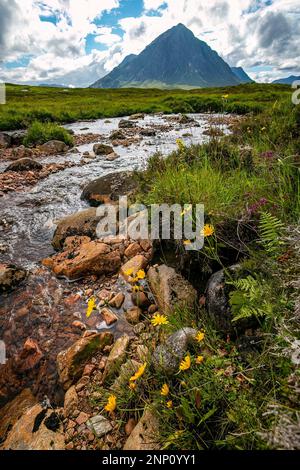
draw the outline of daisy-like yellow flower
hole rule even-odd
[[[151,320],[152,325],[155,326],[165,325],[169,323],[169,322],[166,316],[158,313],[154,314]]]
[[[170,391],[168,384],[165,383],[162,387],[161,391],[161,395],[164,396],[168,396],[168,395]]]
[[[182,243],[184,243],[184,245],[190,245],[192,242],[190,240],[186,240]]]
[[[215,232],[215,230],[213,226],[209,224],[206,224],[201,232],[201,235],[205,237],[205,238],[208,237],[212,236]]]
[[[134,285],[132,288],[133,292],[139,292],[141,289],[141,287],[137,285]]]
[[[133,268],[131,268],[126,271],[123,273],[127,276],[131,276],[133,273]]]
[[[144,270],[139,270],[136,275],[136,277],[140,280],[144,279],[146,275]]]
[[[169,400],[166,404],[167,408],[171,409],[172,407],[173,409],[173,404],[172,400]]]
[[[137,380],[144,374],[147,364],[148,363],[144,363],[138,370],[130,379],[130,382],[133,382]]]
[[[108,399],[107,405],[105,406],[105,410],[108,412],[112,413],[116,408],[117,404],[116,396],[114,395],[110,395]]]
[[[229,95],[227,94],[226,94],[221,97],[224,99],[228,99]]]
[[[129,387],[131,390],[135,390],[136,388],[136,383],[132,382],[129,383]]]
[[[205,333],[203,331],[199,331],[196,335],[195,339],[199,342],[203,341],[204,337],[205,337]]]
[[[86,317],[89,318],[91,315],[94,309],[95,311],[96,307],[96,301],[94,297],[91,297],[88,302],[88,305],[86,313]]]
[[[198,355],[195,362],[197,362],[195,363],[199,365],[200,364],[204,361],[204,356],[199,355],[199,357]]]
[[[191,358],[188,354],[181,362],[179,367],[180,371],[185,371],[189,369],[190,369],[191,365]]]

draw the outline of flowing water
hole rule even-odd
[[[176,139],[181,138],[187,145],[204,142],[209,138],[202,134],[209,125],[208,120],[212,115],[189,115],[194,118],[197,124],[182,125],[170,120],[170,116],[148,116],[144,119],[136,122],[139,127],[159,129],[155,137],[146,137],[140,142],[135,143],[126,148],[121,146],[114,148],[119,158],[111,162],[100,156],[83,166],[76,166],[51,175],[32,188],[23,192],[9,193],[0,199],[0,262],[12,262],[27,267],[52,253],[51,240],[55,227],[55,220],[85,208],[87,203],[81,201],[80,196],[84,185],[95,178],[117,171],[144,169],[149,158],[156,151],[166,155],[176,149]],[[103,135],[101,142],[106,142],[110,133],[118,128],[119,118],[108,120],[98,120],[91,122],[79,122],[66,126],[77,134],[93,133]],[[78,147],[79,154],[70,153],[62,156],[53,156],[41,159],[40,163],[63,162],[68,161],[80,163],[83,151],[92,151],[93,143],[84,145]],[[8,164],[0,163],[0,173]],[[227,132],[223,125],[222,130]],[[168,129],[163,128],[167,125]]]

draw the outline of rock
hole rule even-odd
[[[135,120],[140,120],[145,118],[145,114],[143,113],[138,113],[131,115],[129,118],[129,119],[134,121]]]
[[[131,128],[135,127],[135,123],[134,122],[129,120],[121,119],[119,123],[119,128]]]
[[[150,302],[147,296],[144,292],[140,291],[136,292],[133,292],[131,296],[133,304],[142,309],[146,309],[149,307],[150,303]]]
[[[96,209],[91,208],[86,210],[81,211],[59,220],[57,223],[57,227],[52,241],[52,245],[55,250],[61,250],[65,241],[67,237],[76,236],[87,236],[94,240],[97,236],[96,233],[96,229],[98,224],[101,219],[96,213]]]
[[[160,447],[158,443],[159,422],[156,416],[147,408],[144,412],[142,417],[138,423],[132,431],[123,448],[123,450],[129,451],[132,450],[132,451],[159,450]]]
[[[56,140],[52,140],[40,146],[41,150],[46,153],[49,154],[56,154],[63,153],[67,152],[69,147],[63,142],[61,141]]]
[[[125,317],[128,322],[129,323],[134,325],[138,323],[142,314],[142,310],[138,307],[137,306],[130,308],[126,311],[125,316]]]
[[[160,310],[167,315],[176,306],[183,308],[185,307],[193,309],[197,301],[197,293],[191,284],[172,268],[165,265],[162,265],[158,267],[151,267],[148,272],[148,280],[151,290],[155,297]]]
[[[43,265],[50,267],[57,276],[64,276],[70,279],[78,279],[87,275],[97,275],[113,273],[117,271],[121,264],[121,259],[119,250],[113,250],[107,245],[97,241],[92,241],[87,243],[84,243],[74,250],[68,250],[58,254],[49,259],[43,260]]]
[[[182,116],[181,114],[178,120],[179,123],[182,124],[188,124],[198,122],[196,121],[192,118],[184,114]]]
[[[120,292],[112,298],[109,302],[109,305],[114,308],[119,309],[120,309],[125,299],[125,295],[121,292]]]
[[[43,357],[43,353],[41,351],[37,342],[29,338],[25,342],[23,347],[20,353],[17,357],[15,363],[16,369],[20,372],[25,372],[34,369],[39,363]]]
[[[21,146],[23,143],[25,136],[26,138],[27,132],[26,130],[19,130],[14,132],[13,132],[10,137],[11,137],[11,145],[16,146]]]
[[[113,346],[112,350],[111,350],[106,363],[103,375],[103,380],[112,378],[118,372],[121,366],[124,362],[126,358],[126,354],[130,339],[128,335],[124,335],[118,338]]]
[[[89,417],[89,415],[88,414],[84,412],[80,412],[75,421],[76,421],[76,423],[80,426],[88,421]]]
[[[4,450],[33,450],[37,451],[42,450],[64,450],[65,446],[63,430],[60,419],[57,413],[51,409],[47,410],[42,408],[40,404],[36,404],[25,411],[12,427],[8,434],[6,439],[1,447]]]
[[[115,130],[117,131],[113,131],[110,136],[109,139],[113,141],[114,140],[125,140],[126,138],[125,134],[121,131],[119,130]]]
[[[29,158],[22,158],[15,161],[8,166],[5,170],[5,172],[18,172],[34,170],[41,170],[43,167],[40,163],[36,161]]]
[[[73,413],[78,407],[79,399],[78,401],[78,396],[76,391],[75,386],[71,386],[66,392],[64,399],[64,416],[67,417],[73,414]]]
[[[16,287],[26,278],[27,274],[26,270],[20,267],[14,265],[4,264],[0,264],[0,293],[6,292]]]
[[[156,311],[157,313],[158,308],[156,304],[151,304],[148,309],[148,313],[151,315],[155,313]]]
[[[149,137],[154,136],[156,135],[156,131],[153,129],[143,129],[140,131],[140,135]]]
[[[1,132],[0,133],[0,149],[5,149],[11,146],[11,136],[8,134]]]
[[[134,418],[130,418],[127,422],[124,429],[127,436],[129,436],[130,435],[137,424],[137,422]]]
[[[129,195],[136,189],[137,185],[133,178],[133,174],[130,172],[121,172],[119,173],[113,173],[99,178],[90,182],[83,190],[81,195],[81,199],[87,201],[90,205],[95,206],[112,202],[118,200],[119,196]]]
[[[152,363],[155,369],[167,375],[171,375],[178,372],[180,363],[184,356],[190,343],[195,340],[195,336],[197,333],[197,331],[191,328],[183,328],[170,336],[169,336],[164,343],[158,346],[155,350],[153,354]]]
[[[117,153],[113,152],[111,153],[106,156],[106,160],[109,161],[113,161],[117,159],[118,157],[119,159],[119,155]]]
[[[101,311],[101,315],[102,315],[105,322],[108,326],[112,325],[114,323],[118,320],[118,318],[112,311],[107,308],[103,308]]]
[[[150,353],[148,347],[145,345],[140,344],[137,346],[136,353],[136,354],[139,360],[140,360],[144,363],[149,361]]]
[[[12,152],[11,159],[16,160],[22,159],[24,158],[28,158],[32,157],[33,153],[33,152],[31,149],[27,148],[23,145],[20,146],[12,149]]]
[[[74,382],[74,381],[80,377],[84,369],[85,361],[92,357],[95,352],[103,350],[105,346],[112,344],[113,340],[113,335],[108,332],[103,333],[97,333],[81,338],[66,350],[59,353],[57,357],[57,365],[60,381],[66,391]]]
[[[96,436],[96,437],[100,438],[108,433],[113,429],[111,424],[108,419],[101,415],[96,415],[88,420],[87,425],[87,426]]]
[[[24,389],[19,395],[0,409],[0,442],[6,438],[7,433],[15,424],[22,415],[29,409],[37,403],[37,402],[30,389]]]
[[[131,258],[142,252],[143,250],[140,245],[139,243],[135,242],[133,243],[131,243],[126,249],[124,253],[126,257]]]
[[[230,307],[228,301],[228,292],[226,292],[225,275],[224,270],[220,270],[212,275],[209,280],[206,289],[206,305],[209,317],[212,321],[214,326],[217,331],[227,334],[233,333],[234,329],[234,325],[232,323],[232,316]],[[239,265],[235,265],[230,267],[230,271],[234,273],[239,267]]]
[[[135,276],[139,270],[145,269],[148,263],[147,259],[142,255],[136,255],[136,256],[132,258],[124,264],[121,268],[120,272],[123,277],[127,280],[131,277],[126,274],[127,271],[133,270],[131,276]]]
[[[94,144],[93,149],[94,153],[97,155],[108,155],[112,153],[114,153],[114,151],[112,147],[104,144]]]

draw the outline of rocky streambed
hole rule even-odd
[[[145,168],[148,158],[158,151],[166,155],[176,149],[176,139],[182,139],[187,145],[206,141],[212,133],[221,135],[228,132],[228,123],[220,116],[195,115],[183,116],[137,116],[127,119],[114,119],[72,124],[66,127],[75,133],[76,149],[58,154],[33,156],[43,167],[30,176],[27,171],[21,173],[23,179],[34,178],[30,184],[18,184],[15,188],[2,184],[0,202],[0,281],[2,292],[0,299],[0,338],[6,345],[7,363],[0,366],[0,404],[5,405],[0,412],[0,430],[4,448],[88,448],[111,448],[141,446],[132,436],[142,434],[134,423],[121,430],[117,422],[101,415],[90,404],[91,384],[105,383],[107,375],[116,387],[131,373],[137,370],[146,358],[141,334],[146,327],[145,321],[158,310],[165,312],[176,302],[195,304],[198,295],[191,285],[170,267],[150,268],[153,255],[152,243],[146,240],[129,240],[118,236],[100,240],[96,238],[95,228],[97,223],[96,210],[88,207],[115,199],[131,190],[131,171]],[[20,178],[20,172],[4,172],[10,162],[2,158],[0,165],[0,180]],[[188,334],[175,354],[176,362],[186,351]],[[39,426],[35,433],[28,434],[28,422],[35,424],[38,416]],[[44,171],[43,177],[34,176],[36,172]],[[119,368],[123,363],[124,369],[118,377]],[[99,177],[92,187],[86,185]],[[21,434],[16,433],[16,428],[25,430]]]

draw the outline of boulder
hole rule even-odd
[[[114,151],[112,147],[104,144],[94,144],[93,149],[94,153],[97,155],[108,155],[114,153]]]
[[[87,201],[91,206],[96,206],[118,200],[119,196],[129,195],[137,188],[137,183],[134,181],[132,172],[121,172],[119,173],[113,173],[99,178],[90,182],[84,189],[81,196],[81,199]]]
[[[15,424],[22,415],[29,409],[37,403],[37,402],[30,389],[24,389],[20,394],[2,408],[0,410],[0,441],[3,441],[5,439],[8,432]]]
[[[88,420],[86,424],[90,431],[94,433],[97,438],[101,438],[102,437],[111,431],[112,431],[113,427],[108,419],[101,415],[96,415]]]
[[[58,277],[66,277],[69,279],[77,279],[89,275],[97,275],[113,273],[117,271],[121,265],[121,257],[118,249],[114,249],[107,245],[98,241],[91,241],[86,243],[83,243],[73,250],[67,250],[42,261],[43,265],[49,267]]]
[[[119,130],[115,130],[117,131],[113,131],[110,136],[109,139],[113,141],[116,140],[125,140],[126,138],[125,134],[121,131]]]
[[[30,338],[28,338],[25,342],[23,347],[20,353],[17,357],[15,363],[16,368],[19,372],[23,373],[33,369],[38,365],[43,357],[43,353],[41,351],[37,342]]]
[[[66,350],[59,353],[57,357],[57,365],[60,382],[66,391],[68,390],[73,383],[82,375],[86,361],[92,357],[95,352],[102,351],[107,345],[111,345],[113,341],[113,335],[107,331],[103,333],[97,333],[82,337]]]
[[[145,114],[143,113],[138,113],[131,115],[129,118],[129,119],[134,121],[135,120],[140,120],[145,118]]]
[[[154,136],[156,135],[156,131],[153,129],[143,129],[140,131],[140,135],[148,137]]]
[[[176,332],[167,338],[165,342],[157,347],[153,353],[152,364],[156,370],[167,375],[171,375],[179,371],[179,367],[180,363],[184,356],[187,350],[189,344],[194,341],[197,331],[191,328],[186,327]]]
[[[232,325],[232,315],[228,299],[228,294],[230,289],[226,286],[224,270],[220,270],[212,275],[209,280],[206,289],[206,307],[210,318],[216,330],[221,333],[227,334],[231,334],[238,325]],[[240,265],[235,265],[227,269],[233,273],[237,271]],[[243,321],[238,324],[246,324],[247,322]]]
[[[159,426],[159,422],[157,417],[148,409],[146,409],[137,425],[134,428],[127,440],[122,450],[131,451],[142,451],[159,450],[160,446],[158,443]]]
[[[119,309],[120,309],[125,299],[125,295],[121,292],[120,292],[114,296],[109,302],[109,305],[114,308]]]
[[[22,159],[25,158],[31,158],[33,154],[33,152],[31,149],[27,148],[23,145],[20,145],[20,146],[13,148],[12,151],[11,159],[16,160]]]
[[[101,314],[107,326],[109,326],[116,322],[118,319],[118,318],[111,310],[107,308],[103,308],[101,311]]]
[[[134,305],[141,308],[142,309],[146,309],[150,306],[151,302],[149,300],[147,296],[144,292],[140,291],[136,292],[133,292],[131,296],[132,301]]]
[[[87,236],[94,240],[97,236],[96,233],[96,229],[98,224],[101,219],[96,213],[96,209],[92,208],[75,213],[58,221],[57,222],[57,227],[52,241],[52,245],[55,250],[61,250],[67,237],[80,236]]]
[[[26,278],[27,274],[26,270],[20,267],[14,265],[4,264],[0,264],[0,293],[8,291],[12,289],[18,285]]]
[[[75,386],[71,386],[66,392],[65,394],[64,401],[64,416],[67,417],[71,415],[77,408],[78,410],[78,403],[79,401]]]
[[[128,309],[125,314],[125,319],[126,317],[127,322],[133,325],[138,324],[141,316],[142,315],[142,311],[139,307],[135,306]]]
[[[11,136],[8,134],[1,132],[0,133],[0,149],[5,149],[11,146]]]
[[[40,163],[30,158],[20,158],[9,165],[5,170],[5,172],[18,172],[34,170],[41,170],[43,167]]]
[[[26,130],[19,130],[14,132],[13,132],[10,137],[11,137],[11,145],[16,146],[21,146],[23,143],[25,136],[26,138],[27,132]]]
[[[51,409],[43,409],[40,404],[36,404],[25,411],[12,427],[8,434],[6,439],[1,447],[4,450],[32,450],[36,451],[41,450],[64,450],[65,448],[63,429],[60,418],[56,411]]]
[[[126,358],[126,354],[130,340],[129,335],[124,335],[117,339],[108,357],[103,375],[103,381],[111,378],[118,373],[121,366],[124,362]]]
[[[46,153],[49,154],[58,154],[67,152],[69,148],[64,142],[56,140],[52,140],[40,146],[41,150]]]
[[[185,307],[190,308],[194,308],[197,300],[197,293],[191,284],[172,268],[165,265],[161,265],[158,267],[151,267],[148,272],[148,281],[151,289],[156,299],[158,306],[162,313],[168,314],[176,306],[183,308]]]
[[[125,128],[123,129],[130,128],[136,127],[135,126],[135,122],[134,122],[130,120],[121,119],[119,123],[119,128]]]
[[[145,269],[148,263],[147,259],[142,255],[136,255],[124,264],[121,268],[120,272],[123,277],[127,280],[131,277],[125,273],[128,271],[131,271],[131,276],[135,276],[139,270]]]

